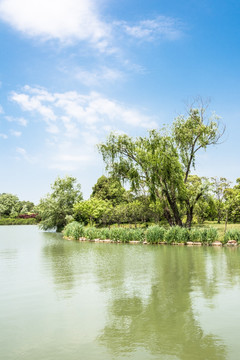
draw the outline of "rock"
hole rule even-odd
[[[193,242],[193,245],[200,246],[202,246],[202,243],[200,242]]]
[[[129,241],[129,244],[140,244],[140,241]]]
[[[185,244],[188,246],[193,246],[193,242],[191,241],[190,241]]]
[[[212,246],[222,246],[222,243],[220,241],[216,241],[212,243]]]
[[[229,240],[227,243],[228,246],[237,246],[237,241],[235,240]]]

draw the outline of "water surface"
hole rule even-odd
[[[40,232],[36,226],[0,226],[0,353],[2,359],[47,360],[73,360],[77,359],[90,360],[118,360],[122,359],[141,360],[180,360],[209,359],[213,360],[230,359],[235,360],[239,358],[240,344],[238,337],[240,330],[239,300],[240,296],[240,250],[225,248],[166,246],[147,246],[141,245],[80,243],[63,240],[60,234]]]

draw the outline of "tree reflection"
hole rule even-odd
[[[99,338],[100,343],[108,347],[115,356],[124,353],[134,352],[140,346],[153,355],[162,356],[171,356],[181,359],[226,359],[226,352],[224,344],[213,335],[204,333],[194,316],[192,306],[191,293],[194,286],[207,287],[209,291],[209,284],[206,280],[207,274],[204,256],[200,256],[197,249],[163,247],[161,251],[155,252],[153,266],[155,270],[151,280],[151,291],[146,302],[136,291],[135,295],[126,297],[119,288],[118,296],[110,304],[108,310],[108,321]],[[198,261],[195,259],[198,253]]]

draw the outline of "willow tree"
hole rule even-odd
[[[205,120],[204,113],[205,108],[199,108],[195,109],[191,109],[186,117],[180,115],[173,123],[170,129],[150,130],[148,136],[133,138],[127,135],[122,135],[110,133],[105,143],[98,144],[99,150],[103,157],[108,171],[120,179],[129,181],[133,190],[136,190],[143,186],[148,189],[151,196],[154,200],[159,199],[164,209],[164,215],[170,225],[186,226],[191,227],[194,207],[205,191],[205,186],[195,182],[195,187],[190,176],[191,172],[195,167],[197,153],[202,149],[207,149],[208,146],[217,144],[223,133],[219,126],[218,119],[216,116]],[[185,216],[186,222],[182,223]]]
[[[73,216],[73,208],[74,204],[82,200],[82,195],[81,188],[80,184],[76,183],[76,178],[68,176],[62,178],[58,177],[55,181],[53,185],[51,185],[52,193],[47,195],[40,200],[38,207],[39,214],[41,218],[40,227],[44,230],[52,229],[56,228],[57,232],[61,231],[67,224],[67,216]]]

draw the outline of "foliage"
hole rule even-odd
[[[110,201],[113,205],[116,205],[124,201],[126,201],[126,191],[119,180],[115,178],[111,177],[107,178],[107,177],[103,175],[98,179],[96,184],[93,186],[92,190],[91,198],[96,198],[98,199]]]
[[[213,177],[211,178],[212,182],[211,184],[212,186],[212,190],[215,195],[215,205],[217,213],[217,219],[219,224],[222,219],[223,219],[225,211],[224,210],[224,203],[226,200],[226,190],[229,189],[230,185],[230,183],[226,178],[222,177],[218,178],[217,177]]]
[[[166,239],[165,238],[166,229],[157,225],[152,225],[154,226],[150,226],[146,231],[146,240],[151,243],[155,243],[162,242]]]
[[[12,211],[17,212],[18,212],[19,199],[18,198],[16,195],[14,195],[7,193],[2,193],[4,194],[0,194],[0,216],[8,216],[10,215]]]
[[[204,243],[210,244],[218,239],[218,233],[217,229],[213,228],[205,228],[200,230],[200,236],[201,236],[200,240],[203,244]]]
[[[232,230],[229,230],[225,233],[224,238],[224,242],[226,242],[230,240],[236,240],[239,244],[240,242],[240,230],[234,229],[230,229]]]
[[[189,234],[189,241],[196,242],[201,242],[202,240],[202,230],[198,228],[192,228]]]
[[[77,221],[84,222],[85,224],[89,223],[92,224],[93,222],[102,223],[107,223],[108,217],[110,214],[112,210],[112,206],[110,202],[106,200],[99,199],[92,197],[91,199],[74,204],[73,209],[74,213],[74,217]]]
[[[173,124],[171,131],[161,130],[151,130],[148,137],[142,137],[132,138],[126,135],[118,135],[113,133],[107,138],[106,143],[99,144],[99,149],[106,164],[107,169],[115,176],[122,180],[129,180],[132,190],[136,190],[143,187],[146,188],[153,199],[159,199],[163,205],[164,209],[164,215],[171,226],[176,225],[183,226],[184,209],[186,217],[186,226],[191,227],[194,207],[204,192],[204,186],[194,187],[194,193],[191,185],[190,172],[195,165],[196,157],[196,153],[201,149],[205,149],[210,145],[217,143],[222,134],[219,129],[217,119],[209,119],[205,124],[204,119],[205,108],[201,107],[200,109],[190,109],[188,116],[186,118],[182,116],[178,117]]]
[[[98,238],[98,229],[94,227],[86,227],[84,233],[85,237],[90,240],[93,240]]]
[[[0,225],[34,225],[38,223],[38,220],[35,218],[26,218],[28,219],[22,218],[7,218],[1,217],[0,220]]]
[[[33,214],[22,214],[18,215],[18,218],[26,219],[35,218],[39,215],[37,214],[31,213]]]
[[[76,179],[72,177],[67,176],[64,178],[57,178],[52,186],[52,194],[47,194],[45,198],[41,199],[38,208],[41,219],[40,227],[45,230],[56,228],[58,232],[61,231],[67,223],[66,215],[73,215],[73,208],[74,204],[82,199],[82,194],[80,190],[80,185],[76,183]]]
[[[84,226],[78,222],[74,221],[66,225],[63,232],[63,235],[67,237],[72,237],[76,240],[80,239],[79,238],[84,236]]]
[[[165,234],[165,240],[167,243],[171,243],[175,242],[184,243],[188,241],[189,239],[189,231],[188,229],[177,226],[173,226],[175,227],[171,227]]]

